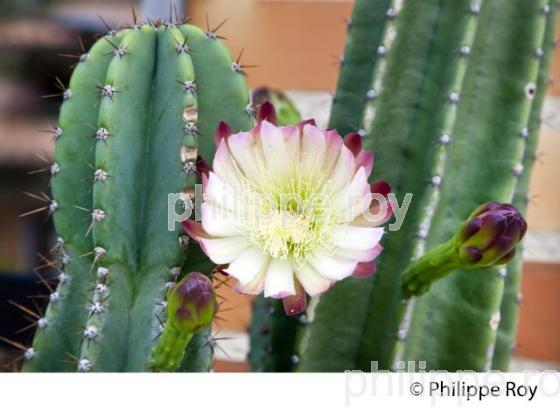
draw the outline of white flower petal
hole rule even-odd
[[[331,231],[330,240],[333,244],[341,248],[358,251],[364,251],[375,247],[379,242],[384,232],[384,228],[375,228],[347,225],[335,228]]]
[[[367,181],[367,177],[364,168],[360,168],[354,177],[351,183],[334,195],[331,201],[330,207],[335,212],[345,221],[351,221],[366,210],[371,202],[370,187]]]
[[[212,166],[214,173],[218,175],[222,181],[229,184],[236,185],[240,185],[245,178],[231,155],[229,148],[225,139],[222,139],[217,148],[214,158]]]
[[[306,291],[306,293],[313,297],[325,292],[331,287],[332,281],[325,278],[318,274],[308,263],[298,266],[295,270],[295,274],[298,280]]]
[[[242,132],[233,135],[228,138],[227,141],[231,154],[239,168],[248,180],[257,185],[261,184],[266,174],[266,169],[262,152],[260,145],[260,138],[257,137],[248,132]]]
[[[211,238],[199,237],[198,241],[201,247],[208,257],[216,264],[226,264],[231,262],[235,259],[249,246],[246,242],[243,237],[239,236],[234,237],[218,238]]]
[[[205,202],[209,202],[221,208],[234,212],[239,211],[239,209],[242,197],[241,192],[241,186],[229,184],[225,182],[214,172],[210,172],[206,183],[203,196]]]
[[[359,215],[350,223],[355,226],[374,227],[380,226],[389,221],[398,205],[395,201],[384,198],[380,201],[374,199],[370,205],[369,210],[361,215]]]
[[[265,270],[270,256],[264,254],[257,247],[252,247],[247,249],[234,260],[224,271],[238,280],[242,286],[247,285],[256,278],[259,274]]]
[[[354,261],[363,262],[369,262],[375,259],[382,252],[383,248],[379,244],[370,249],[364,250],[354,250],[346,249],[338,247],[333,250],[333,254],[339,257],[347,259]]]
[[[295,294],[295,287],[294,283],[292,263],[288,260],[272,259],[268,267],[266,275],[264,293],[265,297],[283,298],[284,297]]]
[[[326,145],[326,139],[324,133],[314,125],[308,124],[303,127],[301,143],[300,162],[299,167],[303,176],[310,175],[318,175],[323,169],[325,159]]]
[[[352,180],[355,174],[355,162],[353,154],[346,146],[342,145],[341,150],[336,162],[327,179],[327,188],[329,192],[336,193],[349,184]]]
[[[240,229],[238,221],[235,215],[226,209],[215,206],[208,202],[204,202],[201,206],[202,220],[202,224],[203,228],[209,235],[221,237],[234,236],[240,235]]]
[[[318,253],[310,256],[308,260],[311,265],[319,274],[325,278],[337,281],[352,275],[357,265],[357,261],[353,261],[326,253]]]
[[[293,174],[294,167],[297,163],[299,155],[300,140],[298,127],[295,126],[277,127],[267,121],[263,121],[261,125],[261,130],[262,148],[267,168],[270,174],[277,178],[282,178]]]

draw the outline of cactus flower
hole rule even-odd
[[[361,277],[371,275],[375,269],[374,261],[382,249],[379,243],[383,233],[381,226],[392,215],[392,207],[385,195],[391,190],[387,183],[368,184],[368,179],[373,167],[374,153],[362,150],[360,135],[352,133],[343,139],[333,130],[321,131],[312,120],[293,125],[279,127],[274,124],[275,114],[271,103],[261,105],[256,126],[251,131],[235,133],[224,123],[220,124],[216,137],[217,150],[213,164],[213,170],[203,175],[204,201],[201,208],[201,223],[191,220],[183,222],[187,233],[198,242],[203,250],[214,263],[227,266],[222,270],[239,281],[237,288],[241,293],[258,294],[264,291],[265,297],[282,298],[287,315],[299,314],[305,307],[306,293],[315,296],[327,291],[334,283],[354,274]]]
[[[486,268],[507,263],[515,256],[515,248],[525,234],[527,227],[527,223],[517,209],[513,205],[490,202],[481,206],[471,213],[468,219],[462,223],[453,238],[433,249],[409,265],[403,275],[403,289],[405,296],[415,295],[425,293],[434,282],[457,269],[467,269]]]

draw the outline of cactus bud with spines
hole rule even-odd
[[[460,258],[472,268],[506,264],[515,254],[515,247],[525,234],[527,227],[527,223],[516,208],[509,204],[500,204],[493,201],[483,205],[473,212],[468,219],[462,225],[455,236],[454,240],[455,246],[459,251]]]
[[[218,308],[216,297],[211,280],[206,276],[196,271],[188,274],[177,284],[169,290],[166,309],[167,315],[167,321],[157,343],[152,352],[152,369],[160,371],[173,371],[178,367],[185,354],[185,349],[194,334],[202,330],[210,325]]]
[[[526,232],[527,226],[526,222],[516,208],[509,204],[502,204],[494,202],[489,202],[477,208],[459,228],[453,238],[431,250],[410,264],[403,274],[403,292],[405,297],[425,293],[434,282],[444,277],[457,269],[474,269],[502,265],[510,261],[515,253],[515,248]]]
[[[188,274],[174,287],[168,293],[166,310],[169,324],[184,333],[193,333],[210,324],[218,308],[216,300],[216,296],[210,279],[201,273],[193,272]]]

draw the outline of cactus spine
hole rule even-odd
[[[212,32],[206,33],[193,26],[167,23],[134,26],[105,36],[96,43],[75,69],[61,109],[55,159],[58,168],[52,179],[54,222],[60,237],[58,251],[61,258],[61,279],[45,315],[46,325],[37,331],[32,348],[34,353],[24,366],[24,371],[145,371],[150,369],[150,352],[165,319],[165,298],[168,289],[173,288],[181,273],[196,269],[209,273],[210,265],[198,256],[200,251],[186,240],[179,225],[175,231],[168,231],[166,227],[168,194],[181,193],[192,196],[197,178],[195,165],[198,155],[210,160],[214,149],[212,136],[219,120],[225,120],[237,129],[248,129],[252,122],[248,91],[242,74],[235,70],[228,52]],[[210,350],[207,331],[195,335],[188,348],[180,370],[208,370]]]

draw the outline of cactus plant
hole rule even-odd
[[[210,160],[214,149],[212,135],[220,120],[224,119],[237,129],[247,129],[253,122],[247,87],[239,65],[232,60],[227,50],[213,31],[205,32],[192,25],[157,22],[130,27],[102,36],[87,53],[82,55],[64,92],[56,138],[55,162],[51,166],[53,199],[50,206],[59,238],[57,244],[59,282],[44,316],[37,323],[37,330],[32,347],[26,353],[23,371],[146,371],[151,369],[151,348],[156,344],[165,316],[166,292],[174,287],[181,273],[196,270],[209,274],[211,268],[194,245],[190,245],[180,226],[169,231],[165,222],[168,216],[168,194],[182,193],[192,197],[197,179],[196,168],[197,156]],[[188,346],[180,370],[207,371],[210,365],[210,347],[207,328],[195,334]]]
[[[471,231],[468,223],[455,233],[461,222],[482,202],[513,202],[521,211],[526,207],[528,183],[538,138],[539,115],[546,86],[555,24],[555,0],[425,0],[356,0],[329,126],[347,137],[350,162],[364,166],[340,167],[361,174],[373,167],[373,157],[364,150],[376,150],[376,176],[390,181],[398,198],[412,192],[414,201],[401,228],[384,236],[376,276],[342,280],[321,296],[332,283],[352,273],[348,266],[329,281],[323,278],[334,273],[314,254],[299,253],[322,275],[309,277],[285,265],[295,240],[304,243],[299,224],[286,231],[275,225],[264,233],[263,246],[248,256],[261,262],[258,270],[250,263],[230,263],[245,250],[238,242],[225,256],[217,241],[240,236],[229,221],[186,221],[185,228],[223,270],[242,280],[240,289],[251,294],[269,286],[265,294],[283,298],[283,302],[257,298],[253,317],[251,363],[255,371],[316,371],[369,370],[375,360],[378,368],[399,370],[405,361],[425,361],[427,369],[467,370],[507,369],[515,333],[521,265],[520,251],[505,268],[487,267],[510,260],[514,243],[524,234],[524,221],[507,205],[489,205],[473,214],[477,222],[499,225],[504,217],[512,243],[501,237],[501,247],[489,246],[489,226]],[[248,172],[251,188],[264,178],[266,189],[285,188],[274,179],[279,174],[317,168],[311,160],[286,166],[272,150],[273,142],[300,152],[294,138],[329,141],[342,152],[338,134],[303,123],[298,127],[277,127],[263,120],[276,118],[266,103],[252,132],[233,134],[250,128],[252,111],[239,63],[232,61],[213,31],[205,33],[190,25],[133,25],[104,37],[81,60],[63,97],[52,183],[54,198],[48,207],[60,236],[58,245],[60,280],[44,317],[39,318],[33,346],[26,351],[24,371],[82,370],[91,371],[208,370],[210,361],[206,322],[215,305],[199,276],[204,308],[196,305],[192,291],[175,284],[182,272],[212,270],[200,249],[179,233],[166,230],[167,193],[193,193],[196,168],[210,175],[202,182],[217,189],[221,178]],[[252,145],[262,147],[275,173],[261,167]],[[222,152],[215,173],[207,169],[214,152],[212,133]],[[306,305],[300,282],[313,297],[303,315],[285,317]],[[374,252],[373,244],[351,241],[355,251]],[[298,116],[284,98],[275,99],[285,106],[290,123]],[[275,258],[272,278],[267,286],[270,256]],[[173,302],[164,309],[167,291]],[[172,317],[161,327],[166,312]]]
[[[284,336],[291,344],[278,354],[293,358],[292,365],[275,368],[275,350],[269,351],[265,370],[338,371],[353,369],[370,370],[374,360],[381,369],[400,369],[405,360],[425,361],[427,369],[478,370],[507,368],[515,332],[521,253],[505,268],[458,271],[434,284],[429,292],[419,297],[407,298],[400,282],[407,265],[452,236],[455,229],[479,204],[489,201],[513,202],[523,210],[526,206],[528,181],[538,138],[539,114],[548,79],[549,60],[553,44],[556,3],[548,0],[526,2],[522,0],[470,1],[405,1],[357,0],[348,27],[348,37],[329,125],[341,132],[358,131],[363,137],[365,147],[376,151],[376,174],[391,182],[398,198],[411,191],[414,198],[401,229],[386,236],[375,276],[361,281],[350,279],[336,284],[333,289],[312,302],[294,337]],[[254,347],[266,352],[257,336]],[[272,315],[270,328],[274,328],[277,319]]]

